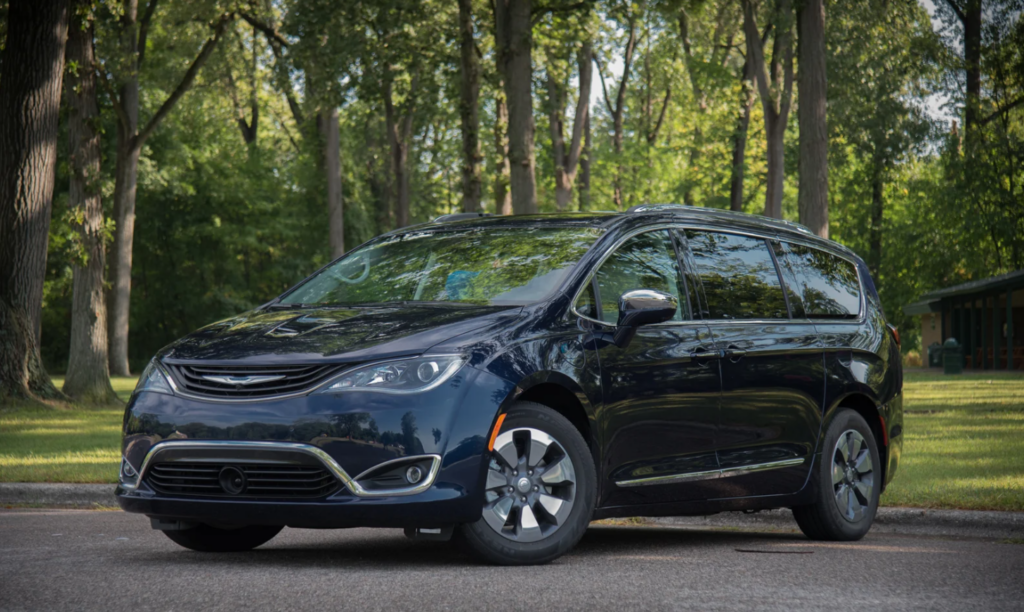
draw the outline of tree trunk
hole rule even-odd
[[[869,269],[872,277],[878,284],[882,255],[882,229],[884,209],[882,171],[876,164],[872,178],[872,191],[871,220],[869,232]]]
[[[829,233],[828,210],[828,141],[826,111],[826,70],[825,17],[823,0],[804,0],[799,16],[799,97],[798,112],[799,134],[799,221],[819,237],[828,238]]]
[[[580,175],[578,191],[579,210],[582,211],[590,210],[591,204],[591,174],[590,169],[591,165],[590,158],[592,149],[591,120],[589,112],[584,125],[584,145],[580,161]]]
[[[965,131],[969,139],[973,132],[973,128],[977,126],[979,119],[981,92],[982,18],[982,0],[967,0],[963,15],[964,37],[964,55],[966,67],[966,88]]]
[[[532,214],[538,211],[535,174],[533,102],[532,97],[532,47],[531,0],[495,0],[496,33],[498,40],[498,66],[503,78],[509,115],[508,133],[512,208],[515,214]]]
[[[59,112],[69,14],[68,1],[9,0],[7,14],[7,38],[0,63],[0,190],[0,398],[62,398],[62,394],[53,386],[42,365],[39,350],[41,310],[55,172]]]
[[[495,213],[502,215],[512,215],[512,202],[510,188],[510,172],[509,149],[507,133],[508,125],[508,110],[505,102],[503,84],[499,84],[499,91],[496,96],[496,115],[494,128],[495,148],[497,163],[497,168],[493,185],[493,192],[495,200]]]
[[[332,259],[338,258],[345,253],[344,238],[344,199],[343,201],[339,133],[339,120],[337,107],[333,106],[322,111],[319,123],[324,150],[323,156],[327,190],[327,199],[329,234],[329,242]]]
[[[139,68],[145,47],[144,41],[140,44],[138,17],[138,0],[124,0],[121,28],[122,46],[126,55],[125,67],[119,99],[113,101],[118,117],[117,149],[115,175],[114,205],[115,229],[110,270],[110,283],[108,327],[110,373],[119,376],[129,376],[128,347],[132,261],[134,233],[138,162],[141,150],[146,140],[191,86],[197,74],[215,48],[233,14],[223,15],[215,27],[214,36],[205,43],[175,88],[142,129],[139,129]],[[151,0],[142,25],[147,27],[156,3]]]
[[[482,189],[481,166],[482,158],[479,141],[479,110],[480,72],[475,43],[471,0],[458,0],[459,8],[460,52],[460,111],[463,156],[462,165],[462,189],[463,193],[462,210],[466,212],[482,212]]]
[[[552,154],[554,169],[556,204],[558,211],[564,211],[571,200],[572,186],[568,178],[565,166],[566,162],[564,132],[565,108],[565,87],[561,85],[549,70],[546,78],[549,118],[549,129],[552,142]]]
[[[733,138],[733,147],[731,181],[730,188],[730,210],[737,212],[742,212],[744,203],[743,194],[745,171],[745,152],[749,128],[751,111],[755,98],[755,92],[752,81],[751,61],[747,60],[744,64],[741,86],[740,111],[737,117],[736,128]]]
[[[74,265],[71,334],[68,369],[63,388],[65,394],[81,403],[110,404],[119,401],[109,380],[108,359],[107,317],[104,290],[105,252],[102,235],[103,213],[100,191],[100,136],[96,128],[99,115],[96,94],[95,72],[91,68],[94,61],[92,23],[73,11],[67,43],[67,61],[77,66],[76,74],[69,74],[67,84],[69,159],[70,171],[69,208],[82,215],[79,233],[85,260]]]
[[[786,120],[772,116],[766,116],[765,123],[767,152],[766,157],[767,175],[766,179],[765,216],[777,219],[782,219],[782,201],[784,186],[784,137]]]

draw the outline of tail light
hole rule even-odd
[[[901,341],[899,332],[897,328],[891,324],[887,324],[888,329],[890,330],[898,346],[901,345]]]

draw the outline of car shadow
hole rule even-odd
[[[335,531],[325,530],[323,540],[310,542],[307,530],[299,543],[286,538],[249,552],[209,554],[177,549],[153,551],[137,561],[143,564],[225,566],[238,568],[271,566],[280,568],[329,567],[333,569],[390,570],[493,567],[466,554],[455,542],[426,542],[408,540],[400,531],[361,529],[338,538]],[[687,550],[714,546],[732,549],[741,545],[769,544],[786,541],[807,541],[803,535],[792,533],[746,532],[651,526],[618,526],[592,525],[576,547],[566,555],[554,561],[554,565],[584,561],[606,556],[619,557],[649,557],[669,554],[685,555]]]

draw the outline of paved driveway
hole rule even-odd
[[[396,530],[287,530],[255,552],[217,555],[195,553],[179,548],[149,526],[146,519],[117,512],[59,511],[1,511],[0,516],[0,610],[200,610],[205,609],[316,610],[656,610],[660,609],[729,610],[771,609],[790,610],[1024,610],[1024,544],[990,540],[871,535],[858,544],[814,543],[795,533],[748,533],[660,527],[594,526],[574,552],[545,567],[499,568],[476,563],[444,544],[411,542]]]

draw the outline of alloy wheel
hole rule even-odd
[[[487,474],[483,519],[493,530],[507,539],[518,542],[534,542],[550,536],[565,522],[571,512],[576,497],[576,477],[574,465],[562,444],[549,435],[535,428],[516,428],[501,434],[496,439]]]
[[[861,433],[852,429],[844,432],[839,436],[834,450],[832,466],[832,482],[835,503],[841,515],[849,522],[857,522],[863,518],[873,499],[874,475],[870,450],[866,441]]]

